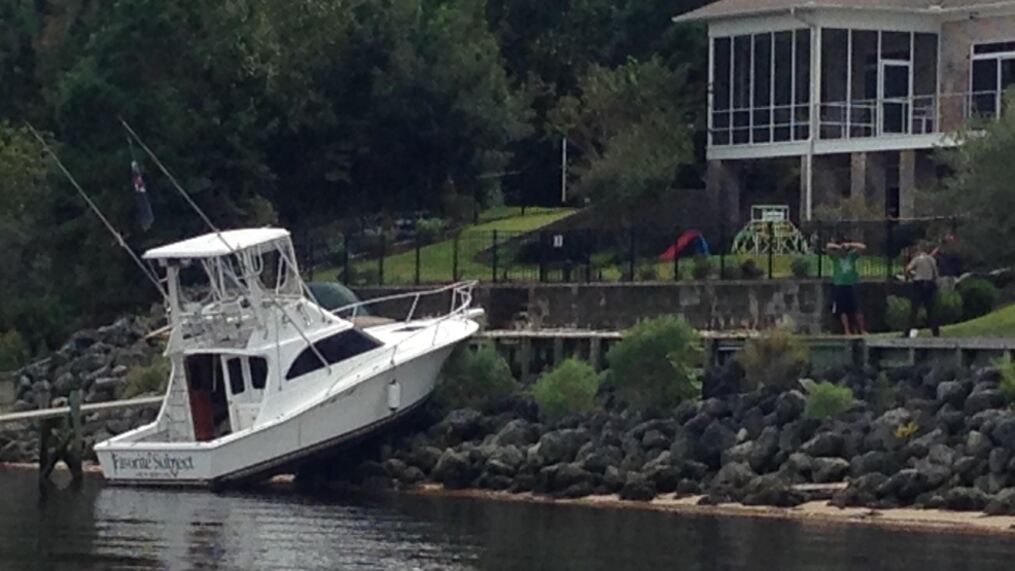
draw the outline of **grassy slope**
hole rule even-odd
[[[525,232],[538,229],[574,213],[575,209],[535,207],[527,208],[523,217],[518,207],[503,207],[481,213],[479,224],[466,226],[462,230],[463,239],[460,244],[458,273],[460,279],[473,278],[488,279],[490,271],[488,267],[473,260],[471,252],[486,249],[490,245],[474,237],[470,238],[470,233],[488,233],[494,230],[501,232]],[[420,277],[422,282],[438,282],[451,280],[453,270],[454,242],[450,239],[423,247],[420,251]],[[384,278],[386,283],[411,284],[415,278],[415,250],[384,257]],[[353,265],[362,270],[373,270],[379,267],[379,260],[357,260]],[[337,267],[325,267],[315,270],[325,276],[334,276],[339,272]]]
[[[1015,305],[1009,305],[979,318],[966,322],[943,327],[942,334],[949,337],[1015,337]]]

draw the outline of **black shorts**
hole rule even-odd
[[[835,285],[832,289],[833,313],[836,315],[852,315],[857,313],[858,307],[855,286],[849,285]]]

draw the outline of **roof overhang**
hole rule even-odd
[[[827,2],[817,3],[805,0],[794,4],[778,6],[759,6],[722,12],[709,11],[710,5],[673,17],[672,21],[678,23],[703,22],[772,16],[791,16],[801,13],[809,13],[832,10],[874,13],[907,14],[922,16],[935,16],[945,20],[963,19],[981,16],[1015,15],[1015,0],[1003,0],[963,6],[936,6],[924,8],[909,8],[889,5],[879,6],[859,6],[846,2]]]
[[[151,260],[209,258],[227,255],[243,250],[266,247],[272,245],[279,240],[288,239],[290,234],[287,230],[276,228],[257,228],[255,229],[245,229],[229,230],[218,233],[210,233],[160,247],[147,251],[142,257]]]

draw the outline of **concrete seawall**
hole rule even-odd
[[[557,284],[483,284],[476,290],[477,302],[486,309],[490,327],[496,329],[537,328],[559,328],[617,330],[624,329],[645,318],[674,313],[682,314],[695,327],[702,330],[723,331],[768,328],[787,318],[791,319],[802,333],[815,334],[834,330],[835,325],[830,310],[830,283],[822,280],[759,280],[755,281]],[[900,286],[883,282],[864,282],[859,289],[860,302],[868,318],[869,329],[882,329],[887,295],[899,292]],[[354,289],[364,300],[428,287],[360,287]],[[424,313],[437,314],[447,310],[449,299],[434,297],[422,299],[418,310]],[[398,304],[379,308],[383,314],[404,315],[412,300],[401,300]]]

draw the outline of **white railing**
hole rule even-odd
[[[825,102],[817,104],[817,139],[824,140],[862,139],[886,136],[938,134],[957,130],[976,121],[997,119],[1004,108],[1004,91],[998,90],[983,91],[944,95],[921,95],[904,97]],[[749,145],[780,144],[809,140],[810,121],[802,118],[801,105],[740,108],[713,112],[710,131],[710,146],[717,147]],[[803,105],[804,109],[809,119],[810,105]]]

